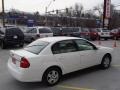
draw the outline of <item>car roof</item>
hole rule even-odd
[[[30,28],[49,28],[51,27],[41,26],[36,26],[32,27],[27,27]]]
[[[49,37],[38,39],[39,40],[40,40],[48,42],[55,42],[65,40],[76,39],[80,39],[82,38],[73,37],[69,37],[61,36],[58,36],[54,37]]]

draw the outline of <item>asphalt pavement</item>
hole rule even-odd
[[[4,50],[0,48],[0,90],[120,90],[120,40],[116,42],[116,46],[118,47],[114,47],[114,40],[110,40],[106,41],[101,41],[101,45],[114,48],[114,58],[112,64],[112,65],[109,69],[105,70],[102,70],[97,67],[93,67],[69,74],[64,76],[58,85],[56,85],[52,87],[48,87],[43,85],[42,83],[38,82],[34,82],[26,83],[20,82],[14,79],[8,71],[7,68],[7,63],[9,56],[9,50],[19,48],[17,47],[13,48],[9,47],[10,48],[4,49]],[[93,43],[98,44],[100,43],[97,41],[93,41]]]

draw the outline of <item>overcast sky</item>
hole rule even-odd
[[[76,3],[81,3],[83,6],[85,10],[91,9],[95,6],[99,5],[97,4],[102,4],[103,2],[103,0],[54,0],[56,1],[50,0],[4,0],[5,2],[5,10],[11,10],[9,9],[13,8],[23,11],[32,12],[39,11],[40,13],[44,13],[45,11],[45,7],[48,6],[51,1],[52,1],[52,2],[49,8],[48,7],[48,11],[59,9],[64,9],[64,8],[72,6]],[[120,0],[111,0],[113,4],[117,5],[119,4],[120,6]],[[0,1],[0,12],[1,10],[1,3]],[[0,0],[1,2],[2,0]]]

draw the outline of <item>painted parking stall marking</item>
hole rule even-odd
[[[58,87],[67,89],[76,90],[95,90],[97,89],[93,89],[85,88],[75,87],[64,85],[58,85]]]

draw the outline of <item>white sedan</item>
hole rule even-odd
[[[10,57],[8,61],[8,68],[13,77],[20,81],[25,82],[31,82],[42,81],[46,83],[48,85],[54,85],[58,83],[62,75],[75,71],[86,68],[92,66],[96,65],[100,65],[103,69],[105,69],[109,68],[112,60],[112,55],[113,49],[111,48],[101,46],[97,46],[90,42],[86,40],[81,38],[71,37],[47,37],[49,38],[45,38],[39,39],[33,42],[27,46],[23,49],[19,50],[11,50],[10,53]]]

